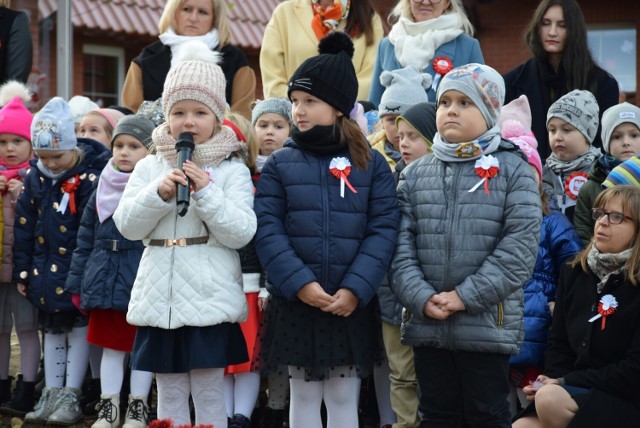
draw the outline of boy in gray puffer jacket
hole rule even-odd
[[[513,143],[501,139],[500,129],[496,124],[504,98],[504,80],[493,68],[478,64],[469,64],[453,70],[442,79],[437,92],[436,134],[431,154],[416,161],[402,172],[398,188],[402,218],[396,253],[392,262],[393,290],[407,310],[402,329],[402,343],[414,346],[415,366],[421,393],[422,421],[428,426],[457,426],[462,418],[475,427],[510,427],[511,414],[506,400],[509,392],[508,369],[509,355],[516,354],[523,339],[523,318],[522,287],[532,273],[537,251],[541,215],[540,200],[534,175],[523,155]]]

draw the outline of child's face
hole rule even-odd
[[[468,142],[476,139],[487,132],[488,128],[483,115],[470,98],[461,92],[454,90],[450,90],[441,95],[438,104],[436,114],[436,124],[438,131],[447,142],[452,143]]]
[[[430,152],[428,144],[426,140],[410,125],[404,120],[399,120],[397,128],[400,141],[400,150],[403,159],[407,165]]]
[[[218,123],[217,117],[209,107],[199,101],[191,100],[181,100],[174,104],[169,113],[169,124],[171,135],[177,139],[180,133],[187,132],[192,133],[195,145],[202,144],[212,137]]]
[[[300,131],[305,131],[310,129],[317,125],[322,126],[326,126],[335,124],[338,116],[342,116],[342,113],[337,110],[327,103],[314,96],[302,91],[296,90],[291,92],[292,112],[293,122]]]
[[[30,158],[32,153],[32,146],[30,142],[24,138],[13,134],[0,134],[0,157],[10,166],[14,166],[22,164]]]
[[[588,151],[590,146],[584,135],[573,126],[567,122],[557,117],[553,117],[549,121],[547,125],[550,146],[553,153],[562,161],[571,161]]]
[[[609,150],[611,155],[618,160],[625,161],[634,156],[640,154],[640,129],[635,124],[626,122],[619,125],[614,129],[609,142]]]
[[[37,150],[36,153],[44,166],[56,174],[66,171],[72,168],[74,165],[76,158],[74,150]]]
[[[125,134],[119,134],[115,139],[113,143],[113,163],[121,172],[131,172],[139,160],[143,159],[147,154],[148,150],[139,140],[131,135]]]
[[[398,133],[398,129],[396,128],[395,121],[398,116],[397,114],[390,114],[382,117],[381,120],[382,127],[386,135],[386,139],[390,142],[395,150],[399,150],[400,140]]]
[[[284,143],[289,135],[290,131],[290,126],[289,121],[279,114],[275,113],[265,113],[258,118],[255,125],[255,130],[259,147],[259,155],[268,156],[273,152],[283,147]]]
[[[107,119],[97,114],[87,114],[82,119],[78,128],[77,137],[93,139],[101,143],[109,149],[111,148],[111,135],[107,132],[106,128],[108,125]]]

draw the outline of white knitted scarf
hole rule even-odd
[[[167,31],[159,36],[160,41],[165,45],[170,47],[173,54],[175,47],[187,41],[199,40],[206,44],[212,51],[219,45],[218,30],[214,28],[209,32],[201,36],[184,36],[176,34],[173,28],[170,27]]]
[[[396,58],[403,67],[411,65],[423,70],[427,68],[434,57],[436,50],[442,45],[458,37],[463,32],[461,19],[457,13],[448,13],[436,18],[420,22],[415,22],[402,16],[392,28],[388,37],[395,49]]]

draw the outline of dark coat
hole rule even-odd
[[[29,23],[29,19],[26,13],[14,10],[8,8],[0,7],[0,84],[10,80],[16,80],[26,83],[32,67],[32,40]]]
[[[111,217],[100,223],[96,207],[96,190],[89,200],[82,216],[77,238],[77,246],[74,251],[65,288],[68,293],[81,295],[81,308],[86,310],[99,309],[112,309],[123,312],[127,311],[132,288],[144,248],[142,241],[130,241],[122,236]]]
[[[330,173],[329,164],[334,157],[350,157],[348,151],[322,156],[303,150],[290,139],[284,148],[273,153],[264,166],[257,188],[255,209],[258,220],[258,228],[255,239],[258,256],[269,277],[268,288],[271,294],[291,300],[297,299],[296,294],[307,283],[317,281],[329,295],[341,288],[348,288],[358,299],[361,307],[366,306],[376,293],[388,268],[395,244],[399,219],[398,207],[393,176],[385,159],[376,150],[371,150],[371,160],[367,169],[362,171],[352,168],[348,180],[359,193],[354,193],[345,187],[344,199],[340,195],[340,181]]]
[[[171,51],[170,47],[165,45],[161,42],[157,41],[146,47],[143,50],[133,61],[138,64],[142,72],[143,94],[145,100],[155,100],[161,97],[166,77],[170,69],[171,61]],[[231,105],[232,101],[233,80],[237,70],[248,65],[248,60],[243,51],[232,45],[228,44],[221,48],[216,50],[222,54],[222,61],[220,65],[227,81],[225,97],[227,102]]]
[[[18,199],[16,211],[14,254],[14,281],[27,285],[27,298],[39,309],[47,313],[76,310],[71,301],[71,293],[64,290],[73,252],[76,247],[76,240],[82,214],[94,189],[93,183],[98,177],[111,155],[110,151],[103,145],[95,140],[78,138],[78,146],[85,154],[81,162],[58,179],[55,183],[38,170],[36,159],[31,161],[31,167],[25,179],[23,192]],[[61,187],[67,180],[76,176],[79,180],[79,185],[75,191],[76,214],[72,214],[69,207],[62,213],[57,211],[63,194]]]
[[[531,108],[532,118],[532,130],[538,142],[538,150],[543,162],[551,153],[546,126],[547,113],[554,100],[550,100],[547,83],[542,81],[537,59],[532,58],[505,74],[504,78],[506,87],[505,105],[523,94],[527,96]],[[597,91],[594,95],[598,102],[600,120],[605,110],[619,102],[619,86],[614,77],[605,71],[597,68]],[[601,136],[601,127],[599,126],[593,145],[597,147],[602,147]],[[566,93],[558,94],[557,99],[569,92],[567,89]]]
[[[544,374],[552,378],[564,378],[566,385],[591,389],[604,392],[640,405],[640,394],[637,389],[640,382],[640,288],[633,285],[621,275],[612,275],[599,295],[595,288],[600,279],[589,269],[587,273],[579,266],[573,267],[566,263],[561,273],[551,332],[545,356],[545,365]],[[614,295],[618,303],[618,309],[607,318],[605,328],[601,329],[601,319],[589,323],[590,318],[597,314],[597,308],[600,298],[608,294]],[[608,410],[600,409],[603,413]]]
[[[567,217],[558,212],[552,212],[544,217],[541,227],[541,235],[536,262],[532,276],[524,286],[524,320],[525,338],[518,355],[511,357],[509,364],[523,366],[544,367],[544,353],[552,319],[547,303],[556,300],[556,286],[560,271],[565,261],[574,256],[583,248],[575,229]]]

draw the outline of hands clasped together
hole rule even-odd
[[[13,179],[7,180],[6,176],[0,175],[0,193],[4,193],[5,191],[11,193],[12,197],[12,201],[16,201],[23,187],[23,183],[18,179]]]
[[[325,312],[331,313],[338,316],[348,317],[354,311],[358,304],[358,298],[349,290],[345,288],[340,288],[333,296],[326,293],[320,284],[314,281],[307,284],[300,289],[297,293],[298,298],[308,305],[314,307],[318,308]]]
[[[177,184],[187,185],[187,176],[190,180],[190,186],[192,191],[196,192],[202,189],[208,185],[210,181],[210,176],[192,161],[188,160],[183,164],[184,172],[177,168],[171,171],[160,183],[158,190],[159,195],[165,202],[176,196],[177,188]]]
[[[449,292],[443,292],[433,295],[426,303],[423,310],[425,316],[440,320],[445,320],[455,312],[459,311],[463,311],[466,309],[464,304],[458,295],[456,291],[451,291]]]

